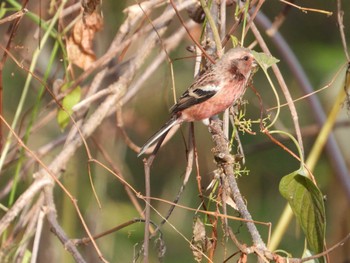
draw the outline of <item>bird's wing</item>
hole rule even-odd
[[[197,78],[187,91],[183,93],[183,94],[175,105],[171,107],[170,111],[173,114],[183,110],[207,100],[216,94],[220,88],[217,80],[213,76],[214,74],[210,69],[203,74]]]

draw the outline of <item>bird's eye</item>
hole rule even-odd
[[[247,61],[249,60],[249,56],[244,56],[242,59],[242,60]]]

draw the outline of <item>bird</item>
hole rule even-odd
[[[141,147],[138,157],[145,153],[146,150],[159,140],[163,140],[171,128],[184,122],[203,121],[207,123],[210,118],[224,111],[228,108],[236,103],[245,93],[247,84],[253,70],[257,65],[253,55],[250,49],[242,47],[237,47],[229,50],[219,59],[215,63],[210,65],[208,69],[202,74],[195,78],[192,84],[180,97],[176,103],[170,109],[170,119]]]

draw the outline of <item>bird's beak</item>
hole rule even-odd
[[[255,59],[252,60],[251,69],[252,73],[255,74],[259,69],[259,65]]]
[[[254,68],[258,67],[258,64],[256,60],[254,59],[253,58],[252,64],[252,68]]]

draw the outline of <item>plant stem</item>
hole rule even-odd
[[[220,36],[214,20],[210,12],[208,5],[207,5],[205,0],[200,0],[204,13],[205,11],[206,18],[208,21],[210,25],[213,35],[216,46],[217,51],[219,56],[220,57],[222,53],[222,48]]]

